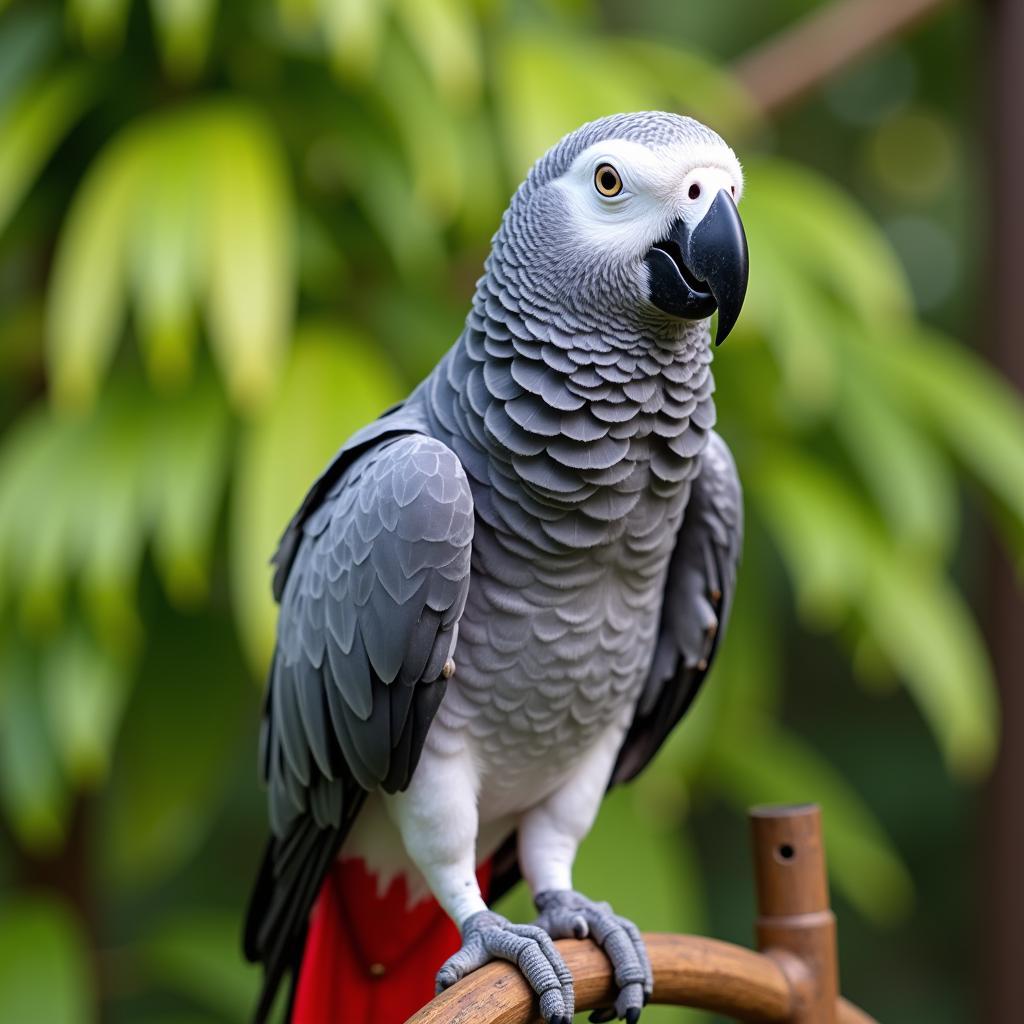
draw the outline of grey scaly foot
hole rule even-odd
[[[436,977],[436,992],[441,992],[466,975],[495,959],[504,959],[516,964],[528,983],[538,995],[541,1014],[546,1024],[571,1024],[574,1008],[573,979],[564,961],[556,950],[548,932],[535,925],[516,925],[492,911],[481,911],[464,920],[462,930],[463,946],[443,964]]]
[[[637,1024],[642,1008],[653,993],[653,977],[648,955],[638,928],[629,920],[615,914],[608,903],[593,901],[572,890],[550,890],[536,895],[534,902],[540,914],[535,923],[553,938],[592,938],[603,950],[611,962],[619,991],[614,1007],[595,1010],[589,1019],[597,1024],[619,1018],[630,1024]]]

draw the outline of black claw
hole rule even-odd
[[[606,1024],[614,1019],[616,1015],[614,1008],[600,1008],[593,1011],[588,1020],[594,1024]]]
[[[626,1024],[636,1024],[640,1017],[641,1013],[641,1008],[637,1007],[631,1007],[626,1012],[625,1018]]]

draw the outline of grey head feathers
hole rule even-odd
[[[633,342],[637,334],[672,341],[685,327],[655,311],[646,298],[647,274],[641,263],[644,254],[680,212],[678,184],[689,168],[710,162],[728,171],[740,193],[743,177],[736,157],[719,135],[694,119],[662,111],[613,115],[588,123],[565,137],[539,159],[513,197],[495,237],[486,267],[526,316],[542,311],[571,330],[604,332],[604,336]],[[622,173],[625,187],[621,195],[601,198],[592,187],[593,170],[608,160]]]
[[[611,115],[586,123],[567,135],[547,151],[533,166],[519,191],[527,191],[535,189],[562,175],[584,150],[597,143],[611,139],[634,142],[652,149],[656,149],[679,145],[728,147],[722,138],[711,129],[695,119],[679,114],[657,111],[644,111]]]

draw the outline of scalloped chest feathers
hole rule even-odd
[[[440,753],[471,739],[482,775],[481,812],[490,819],[522,809],[557,787],[582,752],[612,726],[627,727],[649,666],[657,634],[665,574],[714,415],[707,335],[696,332],[672,351],[639,342],[631,348],[610,348],[596,339],[589,350],[577,351],[578,339],[563,338],[563,344],[496,338],[471,325],[419,392],[437,437],[454,449],[468,474],[474,496],[476,517],[470,590],[455,653],[457,669],[426,743]]]

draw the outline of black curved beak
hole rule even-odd
[[[731,196],[724,190],[720,190],[702,220],[690,231],[684,221],[678,219],[666,239],[655,244],[645,257],[649,272],[649,299],[656,307],[671,315],[687,319],[705,319],[717,309],[719,313],[716,344],[720,344],[730,333],[739,315],[747,285],[749,269],[747,242],[740,218]]]

